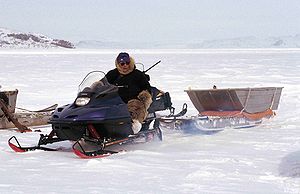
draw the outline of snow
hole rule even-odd
[[[184,102],[188,102],[188,115],[196,115],[197,113],[184,90],[190,88],[207,89],[215,85],[219,88],[254,87],[273,86],[284,87],[276,117],[265,121],[255,128],[233,129],[229,128],[214,134],[189,133],[163,128],[163,141],[134,146],[130,151],[101,159],[84,160],[77,157],[71,152],[71,142],[64,142],[57,145],[62,150],[58,152],[35,151],[28,153],[15,153],[7,146],[7,140],[12,136],[16,136],[24,146],[35,144],[39,138],[39,132],[25,133],[21,134],[11,130],[0,130],[0,193],[191,193],[294,193],[300,193],[300,133],[299,129],[300,99],[300,49],[260,49],[176,50],[128,50],[138,62],[143,62],[146,68],[162,59],[161,64],[150,70],[151,84],[165,91],[170,92],[174,106],[179,110]],[[0,52],[0,80],[1,90],[19,89],[17,106],[29,109],[40,109],[56,103],[63,105],[73,101],[77,92],[77,87],[88,72],[94,70],[101,70],[105,72],[114,67],[114,59],[120,50],[74,50],[70,51],[58,50],[6,50]],[[51,126],[37,127],[44,133],[49,133]]]

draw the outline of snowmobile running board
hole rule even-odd
[[[113,154],[120,153],[120,151],[117,151],[107,150],[104,148],[114,145],[130,144],[131,143],[133,144],[142,143],[138,141],[141,140],[143,141],[143,143],[152,141],[155,137],[156,134],[158,138],[161,142],[162,140],[162,134],[160,128],[158,127],[158,123],[153,124],[155,125],[154,129],[142,131],[137,134],[128,136],[127,138],[117,139],[105,141],[106,140],[98,141],[97,139],[93,140],[85,139],[86,142],[89,142],[97,146],[100,146],[100,149],[92,151],[86,151],[80,142],[80,140],[73,144],[72,149],[73,147],[73,152],[79,157],[83,159],[101,158],[109,156]],[[121,150],[122,153],[125,150]]]

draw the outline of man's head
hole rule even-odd
[[[129,56],[129,54],[125,52],[120,52],[115,61],[116,65],[117,68],[120,73],[125,75],[133,71],[135,66],[134,63],[134,62],[133,58]]]

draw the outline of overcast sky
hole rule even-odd
[[[203,40],[222,39],[249,36],[265,37],[270,36],[295,35],[300,33],[300,0],[47,0],[0,0],[0,27],[6,28],[18,31],[40,33],[55,38],[61,38],[73,41],[86,40],[97,40],[131,42],[198,42]]]

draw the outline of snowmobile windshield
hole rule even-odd
[[[96,93],[94,94],[99,95],[112,92],[116,92],[118,89],[117,87],[109,83],[105,76],[105,73],[101,71],[93,71],[89,73],[88,73],[83,80],[79,86],[79,88],[78,93],[85,92],[92,93]]]

